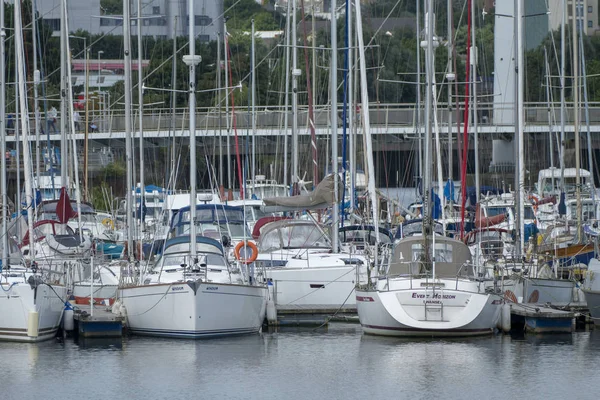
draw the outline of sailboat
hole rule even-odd
[[[8,259],[9,246],[8,235],[3,235],[2,264],[0,271],[0,339],[5,340],[28,342],[35,342],[50,339],[56,334],[62,317],[67,291],[64,280],[63,264],[56,265],[51,268],[36,263],[34,257],[30,264],[16,264],[14,258]],[[23,30],[21,24],[21,2],[14,2],[15,40],[19,90],[19,106],[23,115],[27,115],[25,66],[24,57]],[[20,118],[21,125],[24,154],[25,181],[27,204],[32,205],[32,165],[29,155],[29,122],[27,118]],[[5,173],[6,169],[2,169],[2,191],[3,203],[7,202]],[[29,234],[33,237],[33,218],[31,207],[28,207]],[[5,93],[3,89],[0,94],[0,112],[4,113]],[[4,58],[4,35],[0,39],[0,56]],[[0,78],[4,87],[4,64],[0,64]],[[4,6],[0,10],[0,24],[4,24]],[[3,225],[5,229],[7,218],[3,209]],[[1,138],[5,148],[5,137]],[[4,117],[0,123],[4,125]]]
[[[141,275],[139,284],[121,287],[118,292],[121,304],[112,308],[126,315],[129,329],[135,334],[181,338],[200,338],[255,333],[260,330],[265,316],[267,290],[265,285],[250,283],[251,277],[241,268],[229,264],[221,244],[216,240],[196,235],[197,223],[191,222],[188,235],[171,238],[165,243],[163,253],[153,266]],[[188,0],[190,53],[183,59],[189,67],[190,149],[190,204],[196,204],[195,84],[196,67],[201,58],[195,54],[194,14],[194,1]],[[196,207],[191,206],[189,212],[191,221],[196,221]],[[124,1],[124,17],[127,22],[129,13],[129,3]],[[124,23],[124,34],[128,35],[128,23]]]
[[[430,201],[428,197],[431,183],[430,171],[425,171],[424,185],[426,196],[424,200],[425,221],[422,236],[407,236],[397,242],[389,259],[379,266],[380,276],[372,278],[366,285],[358,285],[356,289],[356,300],[359,319],[365,333],[389,336],[463,336],[484,335],[493,333],[500,314],[502,299],[496,290],[486,288],[485,279],[480,278],[478,264],[473,264],[471,254],[467,245],[456,239],[432,234]],[[433,5],[431,0],[428,5],[427,24],[426,68],[427,74],[425,165],[429,165],[431,133],[433,27]],[[357,7],[357,24],[360,24],[360,12]]]

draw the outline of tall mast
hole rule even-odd
[[[365,145],[365,152],[367,160],[367,171],[368,177],[367,186],[370,197],[373,215],[373,224],[377,242],[379,242],[379,215],[377,197],[375,185],[375,172],[373,156],[373,145],[370,130],[370,116],[368,92],[368,87],[366,71],[366,61],[364,47],[365,47],[363,35],[361,11],[361,6],[355,7],[357,43],[358,52],[360,67],[359,71],[360,77],[361,99],[361,103],[363,122]]]
[[[217,83],[218,91],[217,89],[218,101],[218,118],[219,140],[219,181],[220,189],[224,188],[223,187],[223,154],[222,131],[222,109],[221,105],[222,97],[221,74],[222,74],[221,63],[221,33],[217,33]]]
[[[583,43],[583,35],[580,35],[579,39],[581,55],[581,63],[580,63],[582,70],[581,70],[583,85],[583,90],[585,110],[586,128],[587,147],[588,159],[588,166],[590,174],[590,179],[591,187],[593,188],[592,193],[592,199],[595,204],[595,197],[594,168],[592,152],[592,147],[590,127],[589,104],[588,98],[587,75],[587,70],[585,61],[585,57]]]
[[[251,20],[252,25],[251,50],[251,96],[252,134],[252,164],[251,168],[252,180],[253,184],[255,182],[256,170],[256,129],[257,131],[256,110],[255,106],[256,98],[256,72],[255,55],[256,51],[255,40],[255,32],[254,19]]]
[[[167,177],[167,182],[169,182],[171,174],[174,174],[176,170],[176,162],[175,160],[176,148],[175,144],[176,140],[175,130],[176,130],[176,105],[177,94],[176,90],[177,76],[177,23],[178,21],[176,17],[174,23],[172,58],[172,68],[171,87],[173,90],[171,93],[171,131],[173,135],[173,139],[171,144],[172,148],[170,158],[171,156],[170,165],[170,173]],[[176,176],[174,176],[172,189],[176,189]]]
[[[177,17],[175,17],[175,22],[173,25],[173,67],[172,65],[173,72],[171,75],[171,89],[174,89],[171,93],[171,132],[173,132],[173,138],[171,154],[171,174],[176,174],[175,161],[176,145],[175,147],[176,138],[175,134],[176,124],[175,112],[177,108],[177,92],[174,90],[177,89]],[[173,183],[173,189],[177,189],[177,181],[176,176],[174,176]],[[169,177],[167,177],[167,182],[169,181]]]
[[[61,81],[60,85],[61,89],[60,102],[60,121],[59,126],[61,138],[61,147],[60,151],[61,157],[61,185],[68,188],[68,165],[67,146],[66,129],[64,129],[66,120],[66,83],[66,59],[67,55],[66,50],[66,44],[68,33],[65,29],[66,15],[66,0],[61,0],[61,17],[60,50],[60,55]]]
[[[575,148],[576,190],[577,216],[577,237],[578,241],[582,239],[582,230],[581,219],[582,215],[581,192],[580,184],[581,180],[580,173],[580,148],[579,125],[579,97],[580,93],[578,49],[577,34],[578,26],[577,2],[572,1],[572,5],[573,25],[572,30],[573,66],[573,89],[574,93],[573,97],[574,101],[574,126]]]
[[[1,168],[0,175],[0,193],[2,201],[2,232],[7,232],[7,214],[8,202],[6,172],[7,171],[6,158],[6,135],[2,134],[0,137]],[[6,77],[5,64],[3,61],[0,65],[0,132],[6,132],[5,110],[6,100],[6,85],[5,81]],[[0,60],[5,60],[5,39],[6,35],[5,26],[5,8],[3,3],[0,7]],[[6,268],[8,264],[8,234],[2,235],[2,268]]]
[[[562,0],[562,6],[561,35],[561,61],[560,70],[561,68],[560,77],[560,98],[561,104],[560,108],[561,128],[561,147],[559,160],[560,162],[561,177],[560,184],[561,192],[560,201],[563,200],[565,189],[564,178],[565,160],[565,122],[566,118],[565,92],[565,80],[566,58],[565,54],[566,40],[566,24],[567,4],[567,0]],[[559,213],[561,212],[561,208],[559,205]]]
[[[550,160],[550,164],[551,170],[554,166],[554,158],[553,129],[553,124],[551,110],[551,106],[550,87],[551,83],[550,76],[550,71],[547,52],[547,50],[544,46],[544,56],[546,76],[546,86],[547,108],[547,112],[549,132],[549,142]],[[555,188],[554,187],[555,177],[553,172],[551,175],[551,187]],[[538,188],[538,190],[543,190],[543,188]]]
[[[189,105],[190,119],[189,123],[190,143],[190,234],[191,256],[193,264],[197,264],[196,227],[196,156],[196,128],[195,101],[196,80],[195,76],[197,64],[201,61],[201,57],[195,54],[194,7],[194,0],[188,0],[189,30],[189,55],[184,57],[184,61],[189,67]]]
[[[27,93],[26,84],[24,56],[23,30],[21,18],[21,1],[15,1],[14,6],[15,50],[16,54],[17,85],[19,94],[18,99],[22,117],[20,120],[22,135],[23,157],[25,188],[25,201],[27,212],[27,218],[29,237],[31,238],[30,247],[33,248],[33,213],[32,208],[33,196],[31,179],[32,175],[29,145],[29,121],[27,111],[26,97]],[[31,251],[32,265],[35,258],[35,251]],[[3,175],[7,172],[3,169],[2,173]],[[5,158],[3,153],[1,158]]]
[[[425,123],[424,156],[424,166],[428,166],[423,171],[423,217],[427,219],[427,223],[423,223],[424,237],[428,232],[429,227],[428,225],[432,214],[431,211],[430,195],[431,185],[431,168],[428,167],[431,165],[431,119],[432,115],[431,111],[432,101],[432,77],[433,59],[432,55],[433,51],[433,0],[428,0],[428,4],[426,24],[426,66],[426,90]]]
[[[132,172],[133,168],[132,161],[132,138],[131,99],[131,48],[130,25],[130,2],[126,0],[123,3],[123,25],[124,47],[124,68],[125,126],[126,160],[126,200],[127,208],[126,215],[128,260],[133,262],[133,232],[132,207],[134,207],[132,197],[133,184],[132,179]]]
[[[446,79],[448,84],[448,139],[448,179],[451,180],[453,179],[453,123],[452,116],[453,112],[452,105],[452,84],[455,80],[455,75],[453,69],[453,55],[452,14],[452,0],[447,0],[447,19],[448,23],[447,30],[447,58],[448,62]]]
[[[517,197],[518,201],[518,226],[514,228],[519,230],[519,234],[520,254],[524,251],[525,247],[524,242],[524,226],[523,222],[524,210],[524,200],[525,196],[524,185],[525,168],[524,163],[524,140],[523,136],[524,124],[524,70],[523,49],[524,45],[523,30],[523,0],[516,0],[517,9],[515,10],[517,29],[517,83],[518,87],[517,92],[517,124],[515,132],[517,136],[518,156],[517,162],[518,168],[518,193]]]
[[[338,139],[337,128],[338,124],[337,107],[337,30],[336,7],[336,2],[331,0],[331,42],[332,50],[330,70],[331,76],[330,96],[331,98],[331,134],[332,174],[334,174],[334,197],[332,223],[332,248],[334,252],[339,252],[339,201],[338,197],[340,180],[338,170]]]
[[[143,210],[143,206],[145,202],[144,162],[143,124],[143,96],[142,55],[142,27],[143,23],[142,16],[142,0],[138,0],[137,5],[137,28],[138,60],[138,118],[139,140],[139,153],[140,175],[140,203],[138,211],[138,214],[140,218],[140,240],[143,238],[145,225]],[[140,252],[139,256],[141,261],[143,252]]]
[[[298,151],[299,153],[298,132],[298,92],[298,76],[300,72],[297,67],[297,0],[292,0],[292,82],[292,162],[292,177],[291,182],[293,186],[297,186],[299,178]]]
[[[229,63],[227,29],[227,25],[225,21],[223,25],[224,27],[223,41],[224,51],[224,63],[225,69],[224,73],[225,77],[225,89],[226,93],[225,97],[226,119],[226,125],[227,135],[226,139],[227,155],[227,166],[228,188],[230,192],[233,188],[233,184],[231,170],[231,153],[230,140],[231,126],[229,112],[229,72]]]
[[[416,66],[417,70],[416,77],[416,90],[417,88],[416,98],[417,102],[415,110],[415,122],[417,134],[418,150],[418,155],[416,158],[418,166],[418,179],[423,179],[423,151],[422,147],[423,145],[421,131],[421,65],[420,44],[421,40],[420,36],[421,32],[420,21],[420,6],[421,0],[416,0],[416,33],[417,37],[416,58]],[[417,187],[420,182],[415,182]]]
[[[38,182],[37,186],[39,189],[40,169],[40,159],[41,155],[40,146],[40,124],[41,122],[39,110],[39,105],[38,86],[40,82],[40,74],[37,65],[37,17],[36,0],[33,0],[31,5],[32,7],[32,30],[33,64],[34,84],[33,82],[34,104],[35,131],[36,143],[36,175]]]
[[[71,132],[72,148],[71,154],[73,162],[73,166],[72,171],[74,179],[74,184],[78,225],[80,227],[82,226],[81,215],[81,199],[80,192],[79,171],[75,132],[75,127],[73,118],[74,112],[74,103],[72,85],[71,62],[70,57],[66,61],[66,70],[67,74],[66,87],[68,111],[69,118],[66,118],[66,113],[63,117],[64,121],[68,121],[68,126],[65,122],[65,130]],[[70,46],[68,41],[66,41],[66,53],[71,54]],[[69,32],[68,16],[65,20],[65,31]],[[83,230],[79,228],[79,237],[81,242],[83,242]],[[67,14],[67,4],[65,1],[64,7],[65,17]]]
[[[288,123],[289,113],[288,109],[289,101],[290,54],[290,31],[291,33],[290,17],[292,6],[292,2],[288,0],[286,16],[286,40],[285,73],[284,108],[284,149],[283,154],[284,158],[283,173],[283,183],[286,187],[288,183]]]
[[[355,139],[353,134],[354,130],[354,116],[356,115],[353,97],[354,93],[353,75],[353,60],[354,52],[352,47],[353,45],[352,16],[353,8],[351,0],[347,0],[347,10],[348,18],[346,18],[347,24],[347,50],[348,54],[347,57],[348,61],[347,66],[347,99],[349,114],[348,122],[349,138],[348,144],[350,172],[350,210],[354,211],[356,206],[354,193],[355,189],[356,165],[356,147]],[[316,80],[316,76],[313,71],[313,84]],[[347,184],[344,180],[343,185]],[[315,92],[313,89],[313,97]]]
[[[480,194],[479,160],[478,133],[478,123],[477,78],[477,59],[478,55],[475,35],[476,27],[475,1],[473,0],[471,4],[472,21],[471,32],[472,37],[471,40],[472,44],[471,61],[470,59],[472,70],[471,76],[473,103],[473,120],[474,138],[475,176],[476,196],[477,202],[479,202]]]

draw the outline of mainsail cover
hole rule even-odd
[[[338,174],[329,174],[322,180],[312,192],[294,196],[284,197],[275,197],[263,199],[264,206],[262,210],[269,211],[281,211],[310,210],[321,209],[329,207],[341,198],[341,194],[343,189],[343,185]],[[339,193],[335,197],[335,182],[337,175]]]

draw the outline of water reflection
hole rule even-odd
[[[332,323],[325,329],[289,328],[267,331],[256,335],[199,341],[132,337],[116,340],[65,340],[62,344],[54,341],[36,344],[0,343],[0,382],[11,382],[2,386],[2,399],[33,398],[47,392],[49,398],[88,398],[158,398],[299,399],[359,399],[444,397],[449,398],[517,398],[525,393],[537,398],[564,398],[573,394],[573,388],[577,388],[577,399],[596,399],[589,383],[600,380],[600,331],[576,332],[570,335],[555,335],[514,337],[503,335],[475,338],[438,339],[390,338],[363,335],[359,325]],[[77,379],[65,380],[65,374],[77,374]]]
[[[119,337],[120,338],[82,338],[74,339],[74,343],[78,345],[80,349],[86,349],[109,350],[122,350],[123,346],[123,339]]]

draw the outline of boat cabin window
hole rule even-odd
[[[272,216],[273,214],[271,213],[267,213],[263,212],[260,208],[260,206],[252,206],[248,205],[244,207],[247,219],[256,221],[261,218],[264,217]]]
[[[262,187],[258,186],[249,190],[250,196],[254,195],[260,199],[274,197],[284,197],[288,195],[288,189],[283,186],[266,186]]]
[[[235,209],[233,210],[226,210],[222,208],[216,207],[215,208],[205,209],[196,209],[196,221],[205,222],[219,221],[223,222],[230,221],[244,221],[242,210]],[[187,223],[189,224],[191,216],[190,209],[183,211],[179,211],[175,217],[175,224]]]
[[[552,178],[546,178],[542,179],[542,183],[543,193],[557,193],[561,191],[561,180],[559,176],[554,179],[554,187],[552,184]],[[577,178],[574,176],[564,178],[565,184],[565,191],[569,193],[575,192],[576,188],[576,179]],[[581,182],[582,186],[588,185],[588,177],[580,177]]]
[[[191,265],[191,260],[189,254],[183,254],[180,253],[176,254],[172,254],[166,255],[162,257],[162,261],[158,264],[164,268],[169,269],[169,267],[180,267],[183,265],[187,267]],[[198,264],[201,265],[225,267],[227,266],[226,262],[223,256],[216,254],[198,254]]]
[[[582,209],[582,219],[585,221],[596,219],[596,208],[594,202],[588,202],[584,201],[581,205]],[[571,219],[576,221],[577,217],[577,207],[575,203],[572,203],[570,209]]]
[[[223,235],[227,235],[234,239],[250,238],[251,235],[247,227],[244,223],[215,224],[211,223],[196,223],[197,230],[197,234],[215,239],[220,241]],[[177,236],[186,235],[190,233],[190,224],[188,224],[177,226]]]
[[[372,245],[376,244],[377,236],[373,230],[348,230],[340,232],[340,240],[345,243],[364,243],[366,242]],[[380,243],[387,244],[391,243],[389,236],[379,232],[379,239]]]
[[[506,214],[507,210],[507,207],[503,206],[499,207],[496,206],[492,207],[487,207],[485,208],[487,215],[487,217],[494,217],[500,215]]]
[[[534,211],[532,206],[525,206],[524,209],[524,219],[527,220],[532,220],[536,218],[535,215]]]
[[[435,256],[436,262],[451,263],[452,261],[452,246],[447,245],[443,243],[436,243],[435,248]],[[412,252],[412,261],[418,261],[423,259],[424,252],[422,244],[418,243],[414,243],[411,248]]]
[[[330,248],[330,244],[329,239],[314,225],[304,224],[284,226],[273,230],[261,236],[259,246],[261,251],[271,251],[279,249],[321,248]]]

